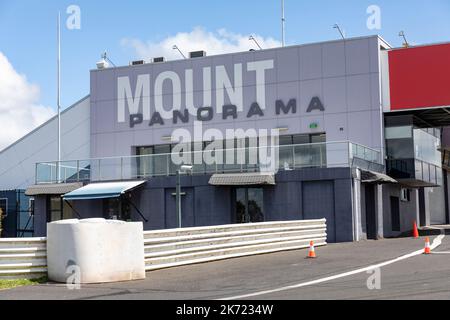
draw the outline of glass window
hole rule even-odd
[[[418,159],[428,163],[433,164],[440,167],[442,158],[441,157],[441,152],[439,151],[440,139],[436,137],[421,129],[415,129],[414,132],[415,157]]]
[[[153,147],[138,147],[136,153],[139,157],[137,158],[138,164],[138,177],[151,177],[153,174],[153,158],[152,156],[154,152],[153,151]]]
[[[8,199],[4,198],[5,199],[0,199],[0,217],[2,216],[4,217],[8,215]]]
[[[72,219],[75,217],[73,210],[66,201],[63,201],[63,220]]]
[[[236,213],[237,223],[245,223],[249,222],[246,215],[246,189],[241,188],[236,190]]]
[[[414,139],[411,138],[407,139],[396,139],[386,140],[386,142],[387,154],[390,159],[413,159],[414,157],[414,151],[413,140]]]
[[[120,215],[120,200],[117,198],[114,198],[110,199],[105,199],[104,202],[104,215],[106,219],[117,220],[119,219]]]
[[[293,144],[306,144],[310,143],[310,136],[308,135],[294,135],[293,138]]]
[[[291,145],[293,144],[293,137],[291,136],[280,136],[279,139],[279,144],[280,146]]]
[[[311,143],[326,143],[326,135],[324,134],[320,134],[316,135],[311,135]]]
[[[112,198],[103,200],[103,207],[104,215],[105,219],[116,220],[127,221],[131,221],[131,210],[129,202],[122,198]]]
[[[237,223],[255,223],[264,221],[264,192],[262,188],[237,188],[236,191],[236,198],[235,209],[236,219]]]
[[[154,149],[154,171],[156,175],[167,175],[169,174],[171,159],[170,155],[171,151],[171,149],[170,145],[159,145],[153,147]]]
[[[49,196],[48,201],[48,213],[47,218],[48,216],[48,222],[52,222],[57,221],[68,219],[73,219],[75,215],[72,208],[64,201],[63,200],[61,196]]]
[[[412,138],[412,126],[402,126],[400,127],[387,127],[385,131],[386,139],[405,139]]]

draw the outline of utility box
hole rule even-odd
[[[51,281],[74,284],[90,284],[128,281],[145,279],[143,224],[139,222],[127,222],[99,219],[75,220],[56,221],[48,224],[47,251],[48,276]]]

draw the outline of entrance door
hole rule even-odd
[[[367,184],[365,186],[365,202],[366,222],[366,226],[367,238],[373,240],[377,240],[378,237],[377,232],[377,222],[375,206],[375,186]]]
[[[399,197],[390,197],[391,215],[391,219],[392,231],[396,232],[400,232],[401,231],[400,218],[400,204]]]
[[[335,197],[334,181],[306,181],[302,183],[302,196],[303,218],[306,220],[327,218],[327,226],[328,242],[332,243],[336,242],[335,204]]]
[[[263,188],[238,188],[236,190],[235,215],[237,223],[255,223],[264,221],[263,196]]]

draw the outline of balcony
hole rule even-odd
[[[328,168],[357,167],[380,172],[384,170],[380,152],[364,146],[349,142],[331,142],[325,143],[278,146],[276,147],[241,148],[211,151],[187,152],[183,155],[189,160],[183,164],[193,164],[193,175],[224,173],[240,173],[259,172],[271,170],[286,171],[313,168]],[[102,158],[83,160],[61,161],[58,166],[58,161],[36,163],[36,184],[45,184],[83,182],[94,182],[123,180],[146,179],[154,177],[175,175],[179,166],[174,164],[172,154],[157,154],[153,155]],[[218,164],[217,162],[205,161],[207,157],[214,159],[220,153],[225,153],[231,152],[236,160],[234,164]],[[258,163],[262,152],[269,154],[278,154],[278,160],[269,167]],[[257,161],[251,162],[251,153],[257,155]],[[202,161],[193,161],[200,158]]]
[[[426,187],[437,187],[443,185],[442,161],[442,155],[440,149],[440,139],[423,129],[417,129],[412,126],[401,126],[399,127],[388,127],[386,130],[386,136],[387,154],[388,158],[386,162],[387,174],[396,179],[405,185],[413,188]]]

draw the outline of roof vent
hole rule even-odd
[[[193,51],[195,52],[190,52],[190,58],[197,58],[204,57],[206,56],[206,52],[204,51]]]
[[[142,65],[146,62],[143,60],[136,60],[138,61],[134,61],[130,62],[130,65],[134,66],[141,65]]]
[[[165,58],[163,57],[155,57],[157,58],[153,58],[153,63],[161,63],[165,62]]]

